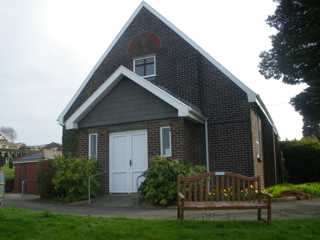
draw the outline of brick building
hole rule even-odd
[[[206,52],[159,13],[147,4],[142,2],[98,62],[59,117],[58,121],[63,127],[63,153],[97,158],[107,175],[104,179],[106,192],[135,192],[139,183],[139,177],[148,167],[149,162],[153,156],[161,155],[180,160],[204,165],[211,171],[234,171],[248,176],[262,175],[266,186],[280,181],[280,156],[277,144],[278,134],[271,117],[259,96],[233,75]]]

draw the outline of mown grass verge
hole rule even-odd
[[[35,240],[42,239],[50,240],[54,239],[65,240],[73,240],[109,239],[107,240],[120,239],[158,240],[183,239],[224,239],[253,240],[279,239],[283,240],[320,239],[320,218],[293,220],[275,220],[271,225],[267,225],[261,222],[253,221],[188,221],[181,222],[174,220],[158,220],[124,219],[75,216],[53,214],[49,212],[34,212],[27,210],[8,208],[2,208],[0,211],[0,239],[11,240],[31,239]]]

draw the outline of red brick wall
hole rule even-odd
[[[188,120],[185,120],[184,125],[184,156],[185,154],[184,160],[191,163],[200,165],[204,165],[206,164],[205,145],[205,136],[204,125],[199,123],[195,123]]]

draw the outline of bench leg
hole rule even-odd
[[[180,219],[181,221],[184,220],[184,208],[181,208],[180,211]]]
[[[268,207],[267,212],[267,224],[271,224],[271,214],[272,216],[271,207],[271,203]]]
[[[261,219],[261,214],[262,210],[260,209],[258,209],[257,212],[257,220],[260,221]]]
[[[181,211],[180,207],[178,205],[177,210],[177,219],[180,219]]]

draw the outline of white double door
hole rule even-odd
[[[139,186],[144,179],[140,177],[143,172],[147,170],[148,166],[148,153],[147,130],[140,130],[138,131],[132,131],[112,133],[109,136],[109,187],[110,193],[130,193],[137,192]]]

